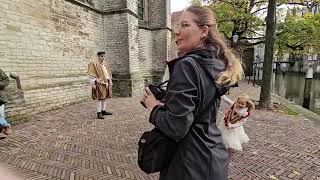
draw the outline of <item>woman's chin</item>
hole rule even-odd
[[[177,47],[178,52],[183,52],[183,49],[178,47],[178,49]]]
[[[178,52],[185,53],[186,51],[187,53],[186,48],[180,47],[178,46],[177,50],[178,48]]]

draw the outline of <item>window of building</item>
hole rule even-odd
[[[138,0],[138,15],[139,19],[145,21],[149,21],[149,0]]]
[[[82,2],[90,5],[92,6],[96,5],[94,3],[94,0],[79,0]]]
[[[144,14],[144,0],[138,0],[138,16],[140,20],[143,20]]]

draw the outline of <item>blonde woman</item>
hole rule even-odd
[[[143,100],[147,108],[150,112],[149,122],[156,126],[163,134],[177,142],[176,144],[177,148],[175,153],[170,157],[170,163],[160,171],[160,180],[218,180],[227,179],[228,169],[228,153],[223,143],[220,130],[216,127],[216,118],[220,102],[220,96],[225,93],[221,87],[228,84],[233,84],[240,80],[243,74],[242,66],[238,58],[233,54],[231,49],[228,47],[218,31],[216,22],[212,13],[209,9],[201,7],[191,7],[182,12],[180,19],[179,27],[175,32],[178,51],[184,55],[169,62],[170,75],[166,93],[164,106],[158,103],[148,88],[145,89]]]

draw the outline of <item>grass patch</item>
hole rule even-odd
[[[280,106],[279,111],[288,115],[293,116],[297,116],[301,113],[299,113],[293,110],[286,106]]]

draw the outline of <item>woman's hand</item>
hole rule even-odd
[[[159,104],[159,102],[152,93],[148,87],[146,87],[143,95],[142,102],[144,102],[145,105],[150,112],[151,112],[154,107]]]

